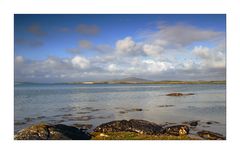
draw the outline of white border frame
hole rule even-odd
[[[236,0],[123,0],[119,1],[113,0],[0,0],[0,76],[0,115],[1,119],[0,134],[0,152],[15,153],[25,153],[23,154],[34,153],[39,154],[44,152],[51,153],[73,153],[77,152],[96,153],[102,152],[107,153],[150,153],[157,152],[161,153],[166,152],[177,153],[181,152],[188,153],[227,153],[231,150],[237,150],[237,145],[239,138],[239,123],[238,119],[239,115],[239,103],[238,99],[239,91],[239,72],[240,60],[239,56],[240,50],[240,23],[239,2]],[[13,29],[14,15],[19,13],[52,14],[56,13],[67,14],[115,14],[119,13],[128,14],[137,14],[135,13],[147,14],[227,14],[227,141],[42,141],[13,141],[13,109],[14,105],[13,98],[13,72],[14,74],[13,65],[14,50],[13,37],[14,36]]]

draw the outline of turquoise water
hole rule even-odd
[[[223,84],[153,84],[95,84],[91,85],[43,84],[15,84],[14,95],[14,102],[15,132],[32,124],[41,122],[54,123],[59,123],[71,125],[76,124],[89,124],[93,125],[92,128],[100,124],[114,120],[131,119],[142,119],[161,124],[166,122],[177,123],[193,120],[200,120],[202,124],[202,128],[206,130],[210,130],[224,134],[226,129],[226,86]],[[168,93],[173,93],[171,92],[192,93],[196,95],[177,97],[164,96]],[[216,121],[216,123],[212,125],[206,125],[206,121]],[[134,111],[135,108],[139,108],[143,111]]]

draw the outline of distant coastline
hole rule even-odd
[[[131,78],[127,78],[118,80],[100,81],[92,81],[74,82],[65,82],[47,83],[23,82],[17,82],[15,81],[14,85],[25,84],[51,84],[55,85],[56,84],[226,84],[226,80],[214,80],[210,81],[204,80],[186,81],[182,80],[168,80],[156,81],[148,80],[132,77]]]
[[[64,84],[226,84],[226,81],[225,80],[221,80],[219,81],[158,81],[142,82],[126,82],[128,81],[124,82],[123,81],[119,82],[107,82],[109,81],[101,82],[68,82]]]
[[[125,78],[116,80],[98,81],[94,81],[78,82],[69,82],[66,84],[226,84],[226,81],[224,80],[217,80],[209,81],[201,80],[191,81],[173,80],[166,80],[156,81],[150,80],[134,77],[127,77],[129,78]]]

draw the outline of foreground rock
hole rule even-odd
[[[128,121],[126,120],[114,121],[107,123],[103,124],[99,126],[94,129],[94,132],[100,132],[104,133],[111,132],[134,132],[142,134],[153,135],[171,135],[178,136],[187,135],[189,132],[189,127],[186,125],[176,125],[163,127],[160,125],[150,122],[144,120],[140,120],[132,119]]]
[[[165,96],[185,96],[194,95],[194,93],[185,93],[187,94],[179,93],[170,93]]]
[[[14,139],[19,140],[86,140],[91,138],[91,136],[87,133],[75,127],[63,125],[61,124],[56,125],[38,124],[39,125],[34,125],[30,127],[23,129],[16,134],[14,138]]]
[[[197,134],[192,134],[188,135],[190,130],[193,130],[197,126],[199,121],[194,121],[184,122],[179,125],[173,123],[173,124],[158,125],[158,124],[143,120],[130,119],[132,120],[124,120],[114,121],[102,124],[94,129],[92,133],[90,134],[86,132],[87,126],[92,127],[92,125],[78,124],[74,124],[75,127],[71,126],[68,126],[60,124],[57,125],[43,124],[34,125],[30,127],[23,129],[16,134],[14,138],[17,140],[76,140],[99,139],[158,139],[162,140],[169,139],[197,139],[218,140],[222,140],[226,138],[223,135],[216,133],[204,130],[202,131],[198,131]],[[82,129],[75,128],[77,127]]]
[[[164,134],[172,135],[177,136],[181,136],[186,135],[188,134],[190,129],[189,128],[187,125],[177,125],[173,126],[169,126],[164,129]]]
[[[212,140],[225,140],[225,137],[222,135],[217,133],[204,130],[197,133],[200,137],[201,137],[205,139]]]
[[[104,132],[102,133],[111,132],[136,132],[136,133],[152,135],[161,134],[163,133],[163,127],[157,124],[143,120],[140,120],[132,119],[128,121],[126,120],[114,121],[103,124],[99,126],[94,129],[94,132]]]

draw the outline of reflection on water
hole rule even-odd
[[[81,125],[85,124],[93,128],[100,124],[114,120],[131,119],[142,119],[161,124],[166,122],[177,123],[194,120],[199,120],[203,122],[212,121],[216,121],[220,123],[204,127],[207,130],[213,130],[220,133],[225,134],[226,122],[226,98],[225,94],[226,88],[224,84],[198,84],[194,85],[184,84],[174,85],[176,84],[166,85],[122,84],[111,85],[107,84],[85,85],[48,85],[20,84],[15,86],[15,131],[30,125],[41,122],[56,123],[61,123],[71,125]],[[195,93],[195,95],[176,97],[166,96],[167,93],[173,93],[171,92],[191,93]]]

